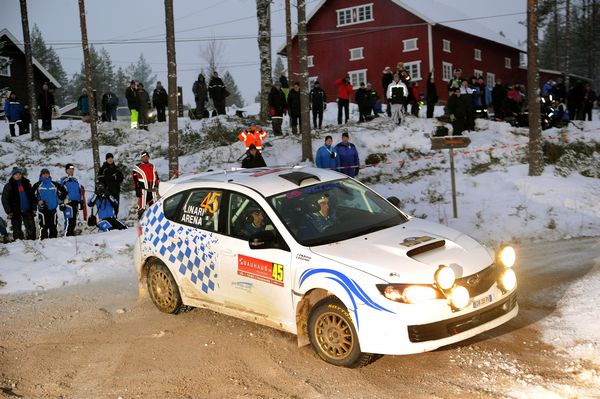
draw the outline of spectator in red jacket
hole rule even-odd
[[[349,119],[349,102],[352,95],[353,88],[348,76],[344,77],[346,78],[336,80],[335,83],[338,89],[338,124],[342,124],[342,110],[346,111],[345,112],[345,123],[347,123]]]

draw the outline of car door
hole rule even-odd
[[[226,294],[228,299],[240,309],[256,316],[262,316],[276,323],[287,323],[296,317],[293,315],[291,277],[291,252],[277,231],[271,219],[275,216],[272,210],[262,206],[249,196],[236,192],[228,192],[226,216],[224,223],[224,234],[221,245],[225,252],[221,259],[220,270],[223,282],[227,285]],[[270,231],[282,240],[278,248],[251,249],[249,243],[250,237],[258,231]],[[257,215],[262,212],[262,216]]]

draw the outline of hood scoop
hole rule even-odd
[[[427,252],[431,251],[435,249],[440,248],[445,246],[445,240],[440,240],[432,242],[426,244],[410,250],[407,252],[407,256],[413,258],[418,255]]]

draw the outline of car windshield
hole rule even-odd
[[[338,180],[296,189],[270,197],[269,201],[287,228],[299,243],[306,246],[316,246],[347,239],[355,237],[403,223],[407,221],[407,217],[396,208],[371,190],[351,179]]]

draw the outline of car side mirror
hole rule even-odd
[[[280,244],[279,240],[274,230],[267,230],[265,231],[261,231],[254,234],[249,238],[249,245],[250,249],[258,249],[279,248]]]
[[[400,201],[397,197],[393,196],[387,198],[388,202],[389,202],[398,208],[400,207]]]

